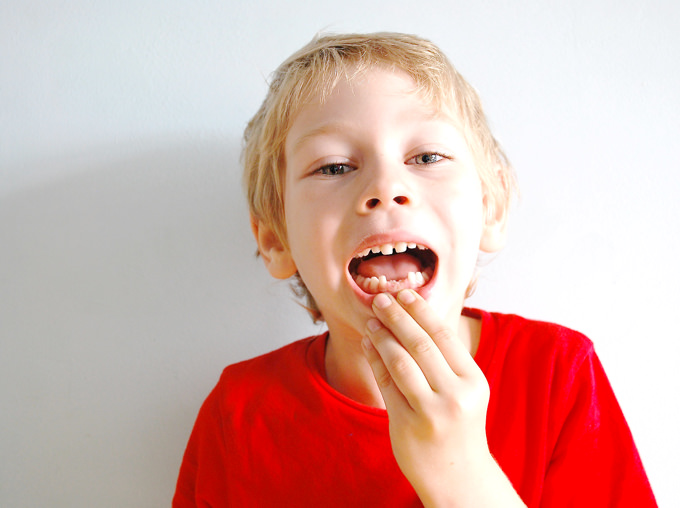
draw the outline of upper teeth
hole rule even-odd
[[[384,255],[390,255],[394,253],[401,253],[406,252],[407,249],[415,249],[426,250],[425,246],[411,242],[396,242],[395,244],[388,243],[366,249],[356,256],[358,258],[362,258],[367,256],[372,253],[376,254],[381,253]]]

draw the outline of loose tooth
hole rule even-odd
[[[409,282],[410,283],[414,285],[415,283],[416,285],[416,276],[415,272],[408,272],[408,274],[407,278]]]
[[[398,253],[402,253],[406,251],[407,250],[407,246],[406,242],[397,242],[394,246],[395,251]]]
[[[385,275],[381,275],[379,278],[379,283],[378,287],[380,291],[382,291],[386,290],[387,286],[387,280]]]
[[[391,255],[393,252],[393,248],[392,244],[385,244],[381,246],[380,247],[380,252],[384,255]]]

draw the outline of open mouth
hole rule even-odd
[[[376,294],[382,292],[394,293],[404,289],[417,289],[426,285],[431,279],[435,271],[437,260],[436,254],[428,248],[416,243],[398,242],[384,244],[366,249],[353,258],[349,265],[349,272],[358,287],[368,294]]]

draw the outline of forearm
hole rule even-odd
[[[419,484],[412,482],[415,489],[424,506],[428,508],[473,508],[526,507],[507,477],[493,457],[489,454],[481,460],[457,464],[451,463],[449,471],[438,471],[445,474],[430,475]]]

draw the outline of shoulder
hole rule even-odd
[[[491,390],[487,416],[487,429],[490,447],[499,463],[516,485],[521,485],[524,500],[532,498],[547,506],[621,506],[621,500],[626,499],[625,506],[656,506],[625,419],[590,339],[578,331],[553,323],[528,319],[517,315],[486,312],[472,309],[470,313],[482,321],[482,335],[476,360],[487,377]]]
[[[207,436],[220,435],[222,439],[226,439],[225,435],[238,429],[248,428],[259,415],[267,414],[276,416],[283,409],[308,389],[311,370],[307,365],[308,351],[313,344],[321,345],[324,335],[299,340],[271,352],[227,366],[223,371],[218,381],[202,404],[194,428],[194,433],[199,441]]]
[[[306,366],[306,360],[307,350],[316,339],[322,338],[322,336],[314,336],[301,339],[265,354],[229,365],[223,371],[220,378],[219,384],[227,384],[232,386],[244,382],[253,385],[271,382],[298,371]]]
[[[595,355],[592,341],[583,334],[568,327],[549,322],[530,319],[516,315],[470,309],[469,314],[482,319],[482,328],[478,353],[475,358],[484,370],[491,369],[495,366],[513,364],[539,369],[541,365],[549,369],[570,370],[578,369],[583,362]]]
[[[313,374],[309,361],[310,349],[315,345],[319,346],[323,343],[324,335],[318,335],[302,339],[265,354],[229,365],[223,371],[217,384],[209,397],[222,414],[243,410],[247,408],[256,409],[273,403],[277,405],[300,397],[301,392],[307,391]]]

